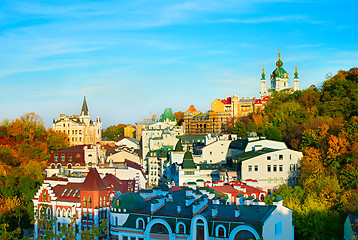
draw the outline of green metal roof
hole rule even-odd
[[[229,157],[229,159],[234,159],[238,160],[243,161],[265,154],[278,151],[280,151],[283,149],[275,149],[267,148],[263,148],[263,149],[255,151],[243,152]]]
[[[170,108],[165,108],[165,110],[160,120],[160,122],[162,122],[166,121],[167,118],[170,121],[176,121],[176,120],[172,112],[172,109]]]
[[[144,208],[146,204],[146,202],[142,196],[141,196],[137,193],[125,193],[117,197],[113,198],[112,205],[113,208],[126,209],[127,212],[130,212],[134,210],[139,210]]]

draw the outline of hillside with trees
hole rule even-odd
[[[301,91],[282,91],[273,93],[267,105],[262,113],[252,115],[237,123],[231,130],[242,137],[246,137],[247,132],[255,131],[269,139],[285,142],[289,148],[303,152],[304,156],[301,163],[301,174],[298,186],[294,187],[283,186],[272,194],[284,198],[284,205],[293,210],[293,219],[295,227],[295,238],[300,239],[340,239],[343,235],[343,224],[348,212],[356,212],[358,208],[358,196],[357,192],[358,176],[358,68],[353,68],[348,71],[340,71],[334,76],[329,77],[320,87],[312,86]]]
[[[47,161],[53,151],[69,147],[69,141],[67,135],[63,133],[55,132],[50,129],[46,129],[40,116],[33,113],[28,113],[13,121],[5,120],[0,124],[0,238],[5,240],[10,232],[16,231],[16,236],[21,236],[24,229],[28,229],[33,227],[32,222],[34,218],[33,204],[31,200],[39,187],[42,183],[44,178],[43,172],[45,169]]]

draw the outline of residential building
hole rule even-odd
[[[357,239],[358,237],[358,215],[349,214],[346,219],[344,225],[344,239],[347,240]]]
[[[259,147],[252,151],[244,152],[228,157],[227,162],[228,167],[233,170],[236,170],[238,174],[238,180],[242,181],[253,180],[258,181],[257,186],[267,191],[271,191],[280,185],[285,183],[291,185],[296,185],[300,172],[301,160],[303,156],[301,152],[292,150],[287,148],[283,149],[263,148]]]
[[[87,102],[85,96],[84,98],[82,108],[80,115],[73,115],[69,116],[64,114],[59,114],[59,120],[53,120],[53,130],[59,132],[63,132],[67,134],[72,145],[79,145],[94,144],[101,143],[102,133],[102,122],[98,115],[95,121],[92,120],[88,110]]]
[[[76,146],[56,151],[52,153],[47,163],[46,172],[48,177],[62,176],[69,177],[85,175],[92,168],[96,168],[99,173],[103,174],[110,173],[122,180],[131,179],[137,181],[140,188],[145,188],[146,182],[145,173],[141,165],[141,158],[133,151],[137,150],[120,148],[109,151],[102,151],[99,145],[94,146],[92,145],[79,145]],[[110,151],[115,154],[110,155]]]
[[[122,181],[110,174],[107,175],[102,179],[95,168],[91,168],[85,178],[45,178],[44,182],[36,193],[32,200],[34,205],[35,213],[34,233],[36,238],[40,237],[42,233],[41,226],[38,221],[40,216],[41,208],[45,206],[49,208],[47,213],[56,217],[56,223],[53,227],[54,233],[59,232],[61,225],[70,225],[72,217],[76,217],[75,224],[75,228],[77,239],[81,239],[80,233],[84,230],[91,229],[94,225],[99,226],[104,219],[109,219],[110,214],[109,209],[112,203],[111,200],[120,194],[135,191],[135,180]],[[104,234],[98,239],[107,239],[108,235]],[[109,230],[109,222],[106,229]]]
[[[115,145],[118,146],[125,146],[129,148],[138,149],[140,149],[140,141],[134,138],[122,138],[122,139],[116,142]]]
[[[260,238],[267,240],[274,240],[279,239],[292,240],[294,235],[294,227],[292,223],[292,211],[282,205],[282,199],[275,199],[273,206],[263,205],[257,203],[250,200],[244,202],[248,204],[238,206],[234,205],[225,205],[216,200],[208,200],[209,196],[198,191],[188,188],[172,192],[167,189],[158,189],[144,190],[139,194],[133,193],[129,193],[113,198],[111,209],[111,238],[115,240],[124,239],[136,239],[140,240],[149,239],[203,239],[207,240],[222,239],[251,239],[256,240]]]
[[[136,128],[130,125],[126,125],[128,126],[124,127],[124,137],[131,138],[135,138],[136,130]]]

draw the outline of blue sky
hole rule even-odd
[[[0,2],[0,121],[5,118],[13,119],[27,112],[34,112],[42,116],[46,126],[52,126],[52,119],[57,118],[59,113],[79,114],[85,93],[93,120],[97,114],[101,117],[104,127],[120,123],[134,123],[154,113],[162,113],[165,107],[170,107],[175,111],[185,111],[192,103],[200,111],[210,110],[210,103],[217,98],[224,98],[235,94],[240,97],[259,97],[262,64],[267,76],[274,70],[279,47],[285,70],[290,74],[291,85],[295,64],[297,64],[300,78],[300,88],[306,88],[313,84],[318,85],[324,81],[327,73],[335,74],[340,69],[348,70],[352,67],[358,67],[358,38],[357,1],[329,1],[221,0],[204,0],[182,1],[169,0],[93,1],[70,0],[54,1],[13,1]]]

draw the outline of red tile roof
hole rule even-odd
[[[85,166],[84,153],[84,147],[87,146],[89,149],[91,145],[79,145],[77,146],[71,147],[60,150],[58,150],[51,154],[51,155],[47,163],[47,166],[50,166],[53,162],[55,165],[60,164],[63,166],[67,166],[69,163],[76,166],[77,162],[80,166]],[[62,161],[61,156],[64,155],[64,161]],[[57,161],[55,161],[55,155],[57,155]],[[71,154],[72,159],[68,158]]]
[[[81,187],[81,190],[103,190],[107,189],[107,188],[100,176],[98,172],[95,168],[91,168],[89,171],[87,176]]]
[[[197,111],[195,107],[193,106],[195,105],[191,105],[186,112],[196,112]]]
[[[229,97],[220,101],[223,103],[224,104],[231,104],[231,97]]]

